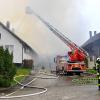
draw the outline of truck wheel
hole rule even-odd
[[[72,76],[73,74],[73,72],[67,72],[68,77],[69,76]]]
[[[78,72],[75,74],[80,76],[81,74],[82,73]]]

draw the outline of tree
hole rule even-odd
[[[0,73],[1,75],[4,69],[4,66],[3,68],[4,64],[4,51],[3,47],[0,47]]]
[[[13,78],[16,73],[16,69],[13,63],[13,54],[10,54],[8,49],[4,50],[3,48],[0,48],[0,87],[9,87],[10,86],[12,81],[13,81]]]

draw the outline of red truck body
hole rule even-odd
[[[79,74],[85,72],[87,68],[84,62],[82,61],[78,62],[80,61],[76,62],[75,60],[75,62],[69,61],[67,56],[58,56],[55,58],[56,68],[56,72],[59,74],[67,74],[71,73],[71,74],[75,73],[79,75],[81,75]]]

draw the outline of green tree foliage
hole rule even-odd
[[[1,46],[0,51],[0,87],[9,87],[10,86],[12,81],[13,81],[13,78],[16,73],[16,69],[14,65],[13,64],[13,54],[10,54],[7,48],[5,51]]]
[[[0,49],[0,73],[1,75],[4,70],[4,66],[3,68],[4,64],[4,51],[2,46]]]

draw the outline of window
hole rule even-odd
[[[13,53],[14,47],[14,45],[5,45],[5,49],[8,49],[10,53]]]
[[[9,45],[5,45],[5,49],[9,49]]]
[[[0,34],[0,40],[1,38],[1,32]]]
[[[0,48],[3,48],[3,46],[0,46]]]
[[[30,52],[28,48],[24,48],[24,51],[25,53],[29,53]]]
[[[90,60],[92,63],[93,59],[93,56],[90,56]]]

